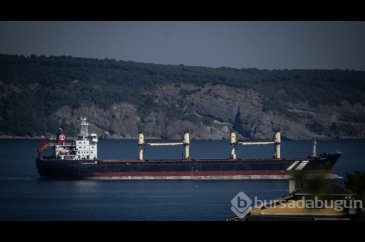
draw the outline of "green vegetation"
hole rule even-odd
[[[324,104],[338,105],[345,100],[351,103],[364,103],[365,77],[365,72],[345,70],[268,70],[248,69],[193,67],[181,65],[164,65],[118,61],[111,59],[102,60],[86,58],[75,58],[67,56],[34,56],[28,57],[12,55],[0,55],[0,135],[41,135],[56,130],[59,124],[51,118],[52,114],[61,107],[67,105],[74,109],[83,104],[94,104],[105,109],[115,103],[126,102],[136,105],[139,113],[147,113],[158,106],[154,103],[153,91],[158,85],[171,84],[178,88],[183,83],[192,83],[198,87],[191,91],[181,91],[180,95],[190,95],[202,89],[207,84],[229,86],[256,90],[264,99],[264,111],[280,112],[293,118],[293,114],[289,113],[286,108],[287,103],[303,101],[313,106]],[[168,114],[182,116],[179,112],[171,110]]]
[[[352,191],[365,203],[365,171],[353,171],[351,172],[347,172],[346,175],[346,179],[345,183],[346,187]]]
[[[319,122],[315,120],[312,120],[311,122],[306,125],[306,127],[310,130],[319,134],[321,134],[322,131],[323,133],[324,128],[322,124],[322,123]]]

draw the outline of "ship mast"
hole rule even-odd
[[[315,138],[313,142],[312,157],[316,157],[317,155],[316,147],[317,143]]]
[[[89,136],[88,131],[88,127],[89,125],[87,121],[86,123],[86,117],[81,117],[80,120],[81,118],[81,122],[80,137],[81,135],[83,140],[84,139]]]

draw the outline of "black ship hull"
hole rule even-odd
[[[239,159],[235,160],[229,159],[202,159],[180,160],[147,160],[143,161],[135,160],[61,160],[48,157],[43,157],[36,160],[37,167],[39,174],[43,177],[66,179],[123,179],[127,180],[144,179],[202,179],[206,180],[257,179],[286,179],[295,172],[330,172],[330,171],[340,156],[340,154],[323,154],[317,157],[307,157],[295,159]]]

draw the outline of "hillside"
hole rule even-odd
[[[107,59],[102,60],[61,56],[60,57],[0,55],[0,136],[31,136],[53,135],[60,126],[69,134],[75,135],[78,130],[79,116],[87,116],[93,130],[97,132],[99,136],[107,138],[135,138],[139,129],[148,137],[169,138],[180,138],[184,130],[189,129],[193,138],[217,139],[228,138],[229,130],[234,126],[245,139],[270,139],[274,131],[281,130],[284,137],[290,139],[309,139],[316,137],[321,139],[340,138],[365,138],[365,72],[345,70],[271,70],[195,67],[180,65],[163,65],[118,61]]]

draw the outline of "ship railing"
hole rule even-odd
[[[51,146],[65,146],[69,147],[74,146],[74,143],[70,142],[66,142],[62,144],[52,143]]]

